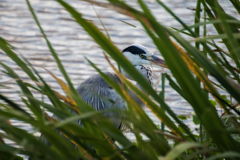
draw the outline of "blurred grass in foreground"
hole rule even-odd
[[[69,4],[62,0],[56,0],[95,41],[102,49],[124,69],[148,92],[149,96],[144,94],[137,88],[126,80],[121,74],[116,71],[126,87],[130,88],[139,96],[162,123],[161,129],[151,120],[141,107],[140,107],[128,96],[126,88],[116,84],[92,63],[88,61],[102,76],[122,97],[128,105],[128,111],[115,111],[125,113],[123,122],[127,129],[131,131],[136,137],[136,142],[131,141],[107,119],[81,100],[55,51],[43,30],[28,0],[26,0],[30,11],[38,26],[67,84],[48,71],[62,88],[66,95],[61,95],[52,89],[39,74],[27,59],[17,56],[12,47],[4,39],[0,38],[0,47],[28,76],[35,85],[24,82],[9,66],[0,62],[5,74],[14,79],[21,89],[20,96],[26,107],[23,108],[0,93],[0,127],[2,131],[0,135],[0,160],[23,159],[17,154],[28,155],[35,159],[53,160],[58,159],[131,159],[163,159],[168,160],[181,159],[240,159],[240,146],[239,137],[240,129],[238,105],[240,101],[240,80],[239,76],[240,70],[240,38],[239,33],[240,21],[225,12],[217,0],[196,0],[195,21],[193,25],[187,25],[162,2],[157,0],[160,9],[166,9],[183,27],[179,29],[166,27],[158,22],[146,5],[143,0],[137,0],[142,10],[136,10],[123,1],[119,0],[109,0],[105,3],[88,0],[83,1],[111,9],[138,20],[163,56],[173,76],[164,75],[172,88],[176,90],[192,107],[195,112],[193,119],[194,123],[200,124],[200,134],[196,135],[181,121],[187,117],[176,115],[164,101],[164,91],[159,95],[146,81],[125,58],[111,41],[93,24],[87,20]],[[29,124],[42,135],[53,145],[49,146],[36,136],[10,124],[11,118]],[[48,97],[51,103],[47,103],[34,97],[33,90]],[[213,25],[217,31],[218,35],[207,36],[206,25]],[[218,92],[222,88],[236,101],[234,104]],[[216,45],[215,41],[216,37],[222,39],[222,43],[226,46],[225,50]],[[185,34],[192,37],[195,42],[194,46],[180,35]],[[230,0],[239,14],[240,8],[240,3],[236,0]],[[220,106],[224,111],[224,115],[218,115],[215,106]],[[4,143],[4,138],[14,142],[14,146]],[[52,113],[62,121],[48,116],[46,111]],[[210,81],[209,76],[215,77],[217,83]],[[79,126],[76,120],[81,120],[84,126]],[[203,26],[203,35],[200,35],[200,26]],[[204,11],[203,21],[199,14]],[[234,62],[230,64],[226,57]],[[208,99],[211,94],[214,100]],[[115,143],[111,143],[111,139],[115,139]],[[72,144],[76,144],[77,150]],[[56,130],[63,135],[59,135]],[[146,136],[147,140],[142,138]]]

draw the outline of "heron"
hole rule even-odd
[[[110,109],[121,109],[126,110],[126,104],[122,97],[118,93],[98,74],[97,74],[90,77],[80,84],[77,91],[82,99],[84,101],[94,108],[99,111]],[[146,47],[140,44],[133,44],[122,50],[122,53],[143,76],[153,86],[153,74],[152,69],[150,65],[163,67],[167,65],[165,65],[165,61],[158,57],[154,55],[152,51]],[[116,118],[117,116],[113,113],[104,113],[104,116],[107,116],[113,123],[117,128],[121,129],[121,119]],[[144,103],[140,100],[136,94],[130,90],[128,95],[141,107],[144,107]],[[121,85],[122,83],[119,77],[114,73],[108,72],[104,72],[116,83]],[[128,80],[133,80],[131,75],[127,74],[125,70],[122,69],[122,73]],[[144,92],[145,92],[137,82],[136,86]],[[110,118],[113,117],[113,119]]]
[[[98,74],[97,74],[90,77],[84,81],[77,87],[77,91],[82,99],[84,101],[98,111],[102,111],[110,109],[119,109],[126,110],[127,108],[126,103],[122,97]],[[153,74],[152,69],[149,65],[157,66],[166,67],[165,61],[158,57],[154,55],[152,51],[146,47],[140,44],[132,44],[123,50],[122,53],[132,64],[136,69],[136,70],[142,74],[149,84],[153,85]],[[114,116],[118,113],[112,112],[107,112],[102,114],[110,119],[115,126],[119,129],[123,128],[122,127],[122,118],[115,118],[120,116]],[[130,90],[128,95],[140,106],[144,107],[145,104],[138,97],[135,93]],[[121,85],[122,83],[119,77],[114,73],[108,72],[104,72],[116,83]],[[129,80],[134,80],[125,70],[122,70],[122,74]],[[50,145],[48,141],[42,135],[41,138],[46,144]],[[145,92],[143,88],[137,83],[136,86],[144,92]],[[77,122],[81,125],[80,121]],[[31,157],[28,158],[31,160]]]

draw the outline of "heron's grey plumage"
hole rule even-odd
[[[125,102],[119,94],[106,82],[104,80],[99,74],[90,77],[80,84],[77,90],[81,97],[85,102],[89,104],[97,110],[101,111],[107,109],[121,109],[125,110],[127,108]],[[123,54],[131,61],[134,66],[146,79],[153,86],[152,75],[152,69],[143,65],[145,63],[150,64],[146,56],[153,56],[153,53],[147,48],[139,44],[133,44],[123,50]],[[108,117],[115,125],[117,127],[121,126],[121,115],[116,116],[117,112],[108,112],[103,114]],[[129,95],[139,106],[143,107],[144,103],[140,100],[136,94],[129,90]],[[105,73],[115,82],[120,85],[123,84],[119,78],[116,74],[109,72]],[[133,80],[131,76],[123,69],[121,69],[124,76],[129,79]],[[136,84],[136,86],[145,92],[140,85]],[[140,55],[144,55],[141,59]]]
[[[125,110],[126,108],[126,103],[118,93],[98,74],[96,74],[87,79],[83,82],[80,85],[77,89],[77,90],[80,95],[80,96],[85,102],[89,104],[97,110],[102,111],[100,110],[109,109],[121,109]],[[151,68],[145,67],[141,65],[135,66],[135,68],[148,80],[151,85],[152,83],[152,73]],[[114,124],[117,127],[121,126],[121,119],[118,118],[122,116],[120,115],[115,115],[118,113],[114,112],[108,112],[103,114],[108,117]],[[143,107],[144,103],[140,100],[136,94],[130,90],[128,95],[140,106]],[[107,75],[115,82],[120,85],[122,84],[121,80],[119,78],[116,74],[110,72],[106,72]],[[123,74],[127,77],[126,78],[132,79],[127,73],[123,70]],[[137,85],[141,90],[141,88],[137,83]]]
[[[99,111],[110,109],[126,109],[126,106],[124,101],[121,97],[99,74],[96,74],[87,79],[83,82],[80,85],[77,89],[77,91],[82,99],[83,100],[90,105]],[[117,127],[121,126],[121,120],[116,118],[114,119],[110,117],[118,117],[122,115],[114,115],[118,113],[108,111],[107,113],[104,113],[104,115],[109,117],[115,125]],[[107,75],[119,85],[123,84],[122,83],[118,76],[115,74],[110,72],[106,72]]]
[[[124,110],[127,109],[125,101],[122,98],[107,82],[105,82],[103,78],[98,74],[90,77],[80,84],[77,90],[83,100],[94,108],[99,111],[103,111],[103,115],[109,118],[117,128],[121,128],[121,123],[122,119],[120,118],[124,115],[116,115],[122,113],[113,112],[109,112],[108,109],[120,109]],[[152,75],[152,69],[143,65],[158,64],[165,67],[165,62],[157,57],[153,55],[153,53],[147,48],[139,44],[133,44],[123,50],[123,54],[133,65],[146,79],[153,86]],[[128,94],[139,106],[143,107],[144,103],[138,97],[135,93],[128,89]],[[106,72],[107,75],[115,82],[119,85],[123,84],[122,83],[118,76],[114,73]],[[126,71],[122,69],[123,74],[127,79],[133,80],[131,76]],[[144,92],[145,92],[138,83],[136,86]],[[47,139],[42,136],[42,140],[48,143]],[[104,113],[105,109],[107,111]]]

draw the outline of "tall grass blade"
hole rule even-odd
[[[12,51],[10,46],[8,44],[4,39],[0,38],[0,47],[8,56],[9,57],[25,72],[32,80],[38,82],[38,80],[32,72],[28,67],[17,55],[17,54]]]
[[[28,88],[22,81],[18,75],[9,67],[3,63],[1,62],[0,61],[0,65],[6,70],[8,75],[14,79],[16,79],[17,83],[21,89],[23,93],[23,94],[28,95],[33,97],[33,94],[32,93]],[[29,99],[29,101],[31,105],[29,105],[31,110],[34,114],[36,116],[41,120],[42,118],[42,111],[39,105],[39,104],[34,102]]]
[[[240,15],[240,1],[236,0],[230,0],[230,1],[238,12]]]
[[[6,97],[4,95],[0,94],[0,99],[6,102],[8,105],[14,109],[24,113],[25,114],[30,117],[32,117],[28,114],[30,113],[28,113],[17,104]]]

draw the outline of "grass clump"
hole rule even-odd
[[[195,20],[194,25],[187,25],[162,2],[157,0],[159,7],[162,7],[182,25],[182,29],[176,29],[169,28],[158,22],[143,0],[137,0],[142,10],[136,10],[122,0],[108,0],[107,3],[85,0],[90,3],[115,10],[140,22],[148,35],[164,58],[173,76],[167,74],[163,76],[168,80],[171,87],[191,105],[194,111],[193,122],[200,125],[199,134],[193,133],[183,122],[187,117],[177,116],[164,101],[164,91],[159,95],[124,57],[117,48],[94,24],[87,20],[69,4],[62,0],[56,0],[96,42],[101,48],[136,80],[149,95],[144,94],[136,87],[122,77],[121,73],[117,73],[124,83],[123,87],[116,84],[105,74],[89,61],[89,62],[110,85],[118,92],[130,107],[127,111],[122,111],[125,116],[123,123],[136,137],[136,142],[132,142],[105,117],[81,100],[61,62],[40,24],[29,1],[26,0],[30,11],[44,38],[67,84],[49,72],[64,90],[65,95],[61,95],[50,87],[34,68],[28,60],[23,57],[19,58],[12,48],[4,39],[0,38],[0,47],[28,76],[35,84],[30,84],[23,81],[9,66],[0,62],[5,74],[14,79],[21,89],[20,95],[26,107],[24,108],[0,93],[1,104],[0,119],[0,159],[21,159],[18,154],[28,155],[35,159],[99,159],[194,159],[239,159],[240,146],[239,137],[240,130],[238,105],[240,101],[239,77],[240,69],[240,59],[239,20],[226,13],[217,0],[200,0],[196,1]],[[147,105],[162,123],[161,127],[156,126],[148,116],[126,93],[126,88],[133,90]],[[40,132],[51,145],[50,146],[36,136],[24,130],[12,125],[8,120],[15,119],[28,124]],[[206,25],[213,25],[218,34],[211,37],[207,36]],[[50,103],[37,99],[32,92],[33,90],[48,97]],[[234,104],[218,92],[222,89],[236,101]],[[220,38],[226,49],[216,46],[215,38]],[[194,38],[195,46],[181,35],[185,34]],[[236,11],[240,11],[240,4],[236,1],[231,1]],[[224,110],[224,115],[218,115],[216,108],[216,104]],[[12,141],[17,145],[14,146],[4,143],[4,138]],[[45,111],[50,112],[62,120],[49,117]],[[204,12],[204,22],[200,21],[200,11]],[[213,76],[217,82],[212,82],[208,77]],[[203,26],[203,35],[200,35],[200,26]],[[81,119],[82,127],[75,121]],[[230,64],[226,57],[230,58],[234,62]],[[110,140],[115,139],[115,144]],[[213,96],[211,100],[208,95]],[[141,136],[146,136],[147,140]]]

